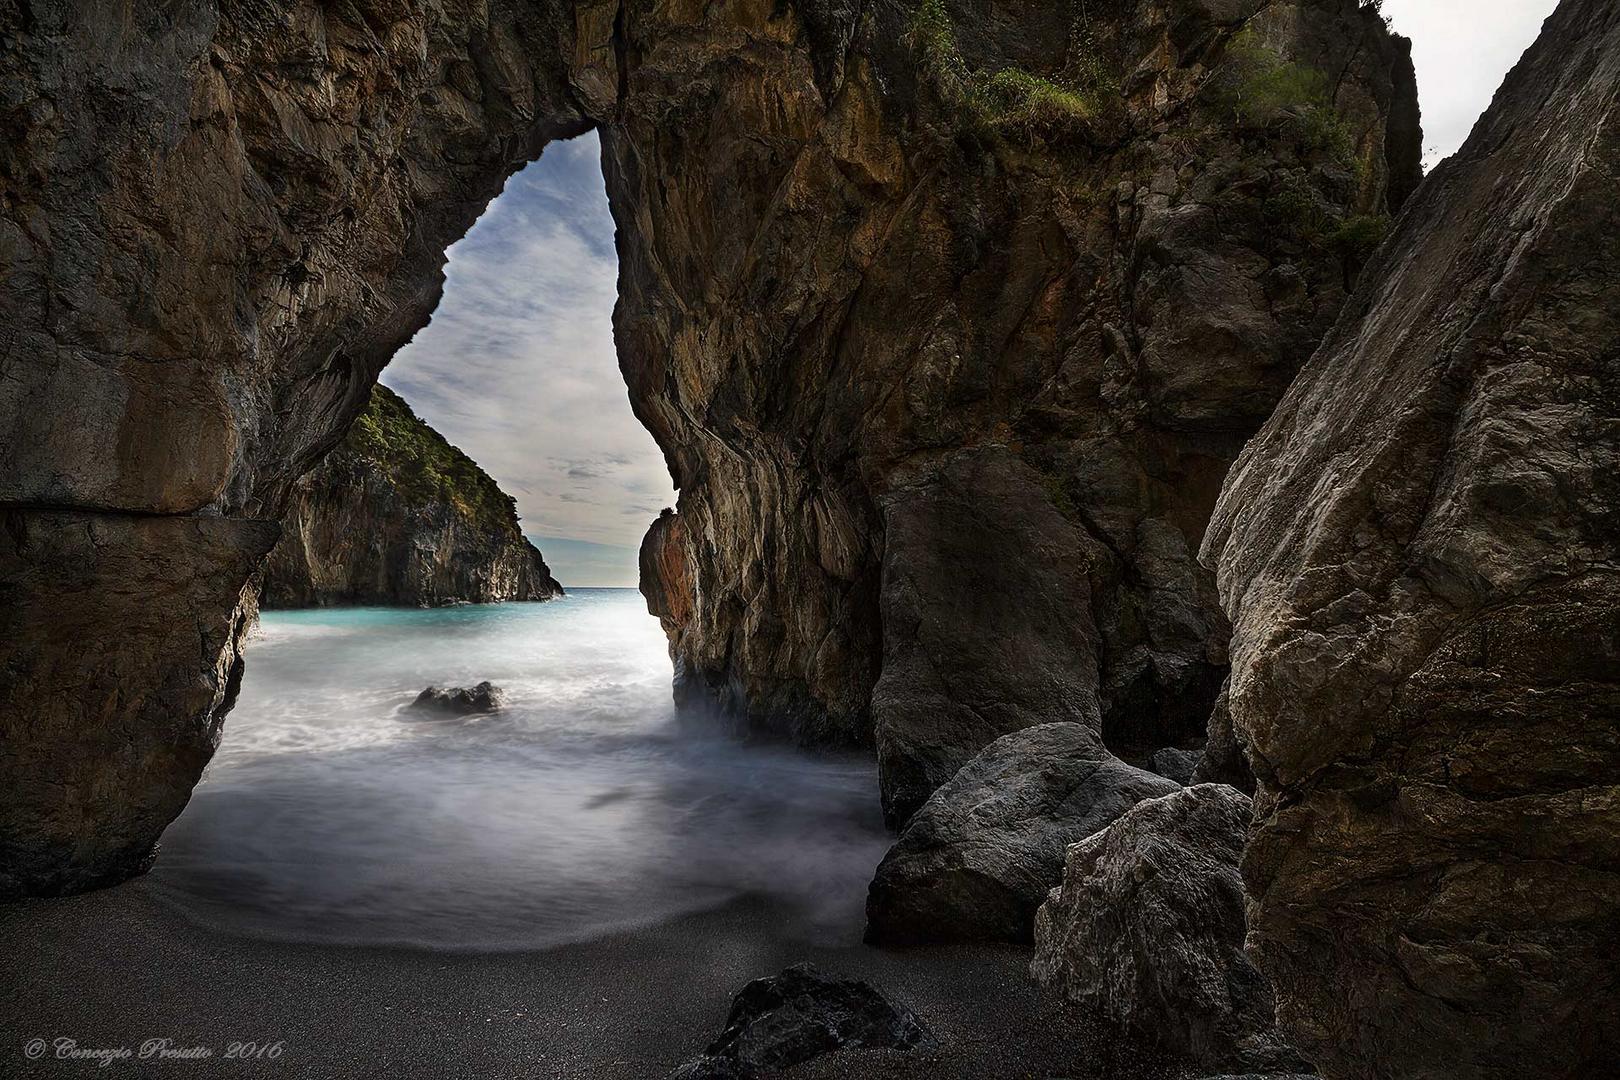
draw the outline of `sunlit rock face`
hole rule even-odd
[[[240,544],[202,545],[173,574],[250,575],[282,511],[294,482],[338,442],[385,360],[424,322],[440,293],[443,255],[510,174],[554,139],[599,126],[623,269],[616,335],[633,408],[660,441],[683,495],[660,567],[684,574],[652,594],[682,599],[663,614],[687,688],[806,742],[876,742],[890,817],[897,822],[984,744],[1023,725],[1082,718],[1120,745],[1200,729],[1224,669],[1226,626],[1195,552],[1225,468],[1332,320],[1379,217],[1415,183],[1419,133],[1405,46],[1352,0],[1093,3],[1082,17],[1050,4],[874,3],[359,3],[337,6],[183,2],[159,6],[35,5],[1,14],[7,94],[0,314],[9,336],[0,406],[11,454],[0,489],[30,539],[135,515],[243,523]],[[194,771],[96,773],[109,752],[140,762],[173,724],[203,748],[217,735],[221,694],[149,721],[119,706],[156,686],[211,684],[236,654],[237,592],[218,600],[224,633],[146,658],[128,632],[141,594],[92,592],[77,652],[127,661],[93,672],[7,639],[0,662],[32,674],[3,683],[7,772],[45,777],[6,819],[18,844],[53,835],[32,865],[63,870],[100,857],[105,817],[161,788],[142,835],[180,806]],[[1053,649],[1024,651],[1055,625],[1066,647],[1046,672]],[[20,596],[48,611],[54,586],[36,577]],[[20,547],[3,569],[8,582],[28,573]],[[977,521],[946,546],[959,510]],[[78,780],[50,782],[71,758]],[[91,563],[121,553],[92,544]]]
[[[1620,516],[1620,8],[1603,0],[1566,0],[1459,153],[1432,174],[1371,266],[1342,321],[1232,471],[1204,548],[1234,622],[1230,713],[1258,776],[1257,825],[1244,860],[1251,952],[1277,988],[1281,1024],[1325,1075],[1475,1078],[1612,1076],[1620,1065],[1620,786]]]

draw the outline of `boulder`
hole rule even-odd
[[[1192,778],[1203,757],[1203,751],[1167,747],[1157,751],[1148,759],[1147,770],[1160,776],[1173,780],[1179,784],[1185,785],[1192,782]]]
[[[1069,848],[1062,886],[1053,890],[1036,917],[1033,976],[1096,1011],[1107,1021],[1206,1067],[1293,1069],[1303,1066],[1277,1032],[1271,986],[1244,954],[1244,898],[1238,866],[1251,813],[1250,798],[1225,785],[1199,785],[1139,803],[1112,825]]]
[[[469,688],[451,687],[447,688],[427,687],[412,703],[410,708],[450,715],[468,715],[492,713],[506,707],[507,699],[504,691],[487,680]]]
[[[1180,787],[1171,780],[1126,765],[1107,751],[1094,731],[1079,723],[1054,723],[1018,731],[994,741],[934,793],[910,821],[877,869],[867,900],[867,941],[896,946],[955,940],[1030,941],[1036,909],[1061,877],[1066,847],[1102,829],[1141,800],[1166,794]]]
[[[748,1080],[768,1070],[780,1070],[843,1049],[880,1049],[909,1050],[934,1046],[934,1038],[911,1011],[868,982],[829,974],[806,962],[787,968],[778,975],[752,980],[735,995],[725,1028],[700,1057],[674,1070],[669,1080]]]

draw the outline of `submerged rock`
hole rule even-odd
[[[839,1050],[874,1048],[908,1050],[933,1046],[935,1041],[920,1020],[908,1009],[868,982],[827,974],[807,962],[791,966],[779,974],[751,981],[735,995],[725,1028],[701,1057],[674,1070],[669,1080],[749,1080],[763,1072],[784,1069]]]
[[[1149,758],[1146,766],[1148,771],[1175,781],[1179,784],[1185,785],[1191,783],[1193,776],[1203,757],[1203,751],[1167,747],[1154,752]]]
[[[1238,735],[1233,726],[1229,704],[1229,690],[1224,685],[1212,708],[1207,724],[1205,748],[1192,777],[1192,783],[1220,783],[1235,787],[1252,796],[1256,787],[1255,778]]]
[[[1096,733],[1080,724],[1058,722],[1007,734],[984,749],[933,795],[911,819],[878,868],[868,894],[866,939],[877,944],[912,944],[957,940],[1030,941],[1036,911],[1062,875],[1066,846],[1102,829],[1137,803],[1178,789],[1176,782],[1126,765],[1107,751]]]
[[[1138,804],[1110,827],[1070,847],[1061,887],[1054,889],[1036,917],[1033,976],[1137,1035],[1205,1066],[1292,1069],[1304,1065],[1276,1031],[1272,988],[1244,954],[1244,898],[1238,866],[1251,814],[1250,798],[1225,785],[1199,785]]]
[[[536,547],[523,536],[513,501],[480,466],[415,415],[402,398],[381,384],[372,389],[370,403],[339,446],[293,488],[281,538],[265,565],[260,603],[266,608],[372,604],[418,606],[551,599],[563,594]]]
[[[484,681],[471,688],[441,688],[430,686],[423,690],[409,707],[415,709],[452,715],[469,715],[495,712],[505,707],[508,698],[503,690],[488,681]]]

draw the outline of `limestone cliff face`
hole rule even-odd
[[[1330,1077],[1568,1078],[1616,1075],[1620,1056],[1620,642],[1620,8],[1607,0],[1565,0],[1461,151],[1429,178],[1368,271],[1343,320],[1301,375],[1227,481],[1204,549],[1234,622],[1230,712],[1258,775],[1257,821],[1244,862],[1251,950],[1279,990],[1279,1017],[1300,1048]]]
[[[398,395],[380,384],[374,388],[369,405],[337,449],[294,487],[280,540],[266,563],[260,601],[263,608],[367,604],[419,606],[550,599],[563,593],[537,550],[522,534],[512,501],[483,470],[416,416]]]

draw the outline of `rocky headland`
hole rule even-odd
[[[399,395],[378,383],[367,406],[337,448],[293,487],[282,523],[282,535],[266,562],[260,596],[262,608],[283,608],[365,604],[416,606],[550,599],[563,594],[536,547],[522,535],[513,500],[477,464],[418,417]]]

